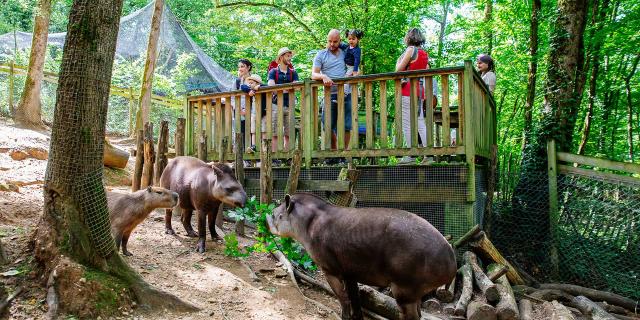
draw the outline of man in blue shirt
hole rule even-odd
[[[290,68],[293,52],[285,47],[279,50],[276,60],[278,67],[270,70],[268,76],[268,85],[270,86],[289,83],[300,80],[299,79],[297,72]],[[277,127],[277,96],[275,93],[272,97],[272,150],[276,152],[277,146],[277,130],[284,130],[284,147],[287,151],[289,140],[289,106],[290,102],[289,97],[289,93],[285,89],[283,96],[283,105],[284,125],[283,129]]]
[[[331,94],[331,125],[332,137],[331,148],[336,150],[337,140],[336,134],[337,116],[337,87],[331,78],[340,78],[344,77],[346,70],[346,65],[344,61],[345,55],[345,51],[340,48],[341,40],[341,35],[338,30],[332,29],[327,36],[327,44],[326,48],[318,52],[313,61],[313,66],[311,78],[314,80],[319,80],[323,81],[326,91],[330,86]],[[345,84],[344,89],[345,140],[344,145],[349,150],[349,144],[352,124],[351,111],[351,100],[350,87]],[[324,119],[325,110],[323,104],[322,118]]]

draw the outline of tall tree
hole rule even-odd
[[[635,58],[632,64],[631,69],[629,73],[624,80],[626,93],[627,105],[627,134],[628,152],[629,158],[632,162],[634,159],[633,136],[633,110],[631,85],[631,81],[637,69],[640,58],[640,53],[638,53]]]
[[[18,125],[29,128],[43,128],[43,123],[41,119],[41,101],[40,97],[44,63],[45,62],[47,42],[52,0],[38,0],[38,6],[34,13],[35,18],[34,20],[33,35],[27,75],[23,92],[18,106],[15,113],[15,121]]]
[[[485,32],[484,30],[485,37],[487,41],[487,49],[486,53],[489,55],[492,55],[494,34],[493,29],[493,0],[486,0],[485,4],[484,17],[484,24]]]
[[[164,0],[155,0],[154,10],[152,18],[148,41],[146,61],[141,88],[138,112],[136,118],[136,128],[135,133],[142,129],[143,124],[149,121],[149,117],[151,104],[151,99],[153,78],[157,57],[157,49],[163,10],[164,8]]]
[[[101,1],[75,0],[70,11],[68,30],[63,54],[56,100],[48,164],[45,177],[44,196],[44,213],[36,231],[34,244],[35,258],[58,294],[60,307],[67,312],[75,313],[74,306],[84,305],[77,299],[95,299],[98,295],[80,297],[76,295],[79,279],[87,268],[115,277],[129,289],[141,304],[153,307],[160,306],[178,309],[194,309],[173,296],[153,289],[134,271],[126,263],[116,251],[113,238],[111,237],[105,190],[102,184],[103,168],[103,146],[108,98],[120,16],[123,0],[105,0]],[[96,280],[90,290],[106,285]],[[54,281],[64,278],[68,281]]]
[[[529,48],[530,58],[528,70],[528,81],[524,117],[524,129],[523,127],[524,136],[523,145],[527,145],[530,141],[531,130],[532,126],[532,116],[535,99],[537,77],[538,61],[538,39],[539,19],[541,8],[541,0],[532,0],[532,9],[530,27],[530,31]]]
[[[583,127],[582,137],[577,152],[579,154],[584,154],[587,142],[589,138],[594,110],[597,94],[597,82],[599,74],[601,57],[600,56],[604,35],[601,34],[604,24],[609,5],[609,0],[603,0],[601,6],[598,0],[595,0],[592,9],[592,27],[590,31],[590,39],[592,43],[592,49],[589,54],[589,63],[591,67],[591,74],[589,80],[588,105]]]

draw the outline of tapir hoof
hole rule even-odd
[[[199,237],[199,235],[193,230],[186,230],[188,238],[189,237],[194,237],[192,238]]]
[[[165,234],[170,235],[176,235],[175,231],[171,228],[166,228],[165,230]]]
[[[196,251],[199,253],[204,253],[205,251],[205,245],[204,241],[199,241],[197,245],[197,247]]]
[[[133,256],[133,254],[131,252],[127,251],[123,251],[123,255],[128,256]]]

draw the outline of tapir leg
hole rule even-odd
[[[218,211],[217,209],[208,212],[207,217],[208,221],[207,221],[212,240],[214,240],[221,239],[219,235],[217,233],[215,229],[216,226],[215,223],[217,217]]]
[[[122,249],[123,255],[128,256],[132,256],[132,255],[127,249],[127,245],[130,234],[131,233],[124,233],[122,237]]]
[[[175,232],[172,227],[172,221],[171,223],[172,215],[172,210],[170,207],[169,209],[165,209],[165,234],[174,235],[175,235]]]
[[[193,210],[189,209],[183,209],[183,213],[181,217],[181,221],[187,233],[187,236],[192,237],[198,237],[198,234],[196,234],[191,225],[191,219],[193,214]]]
[[[345,279],[345,285],[349,299],[350,299],[352,312],[352,319],[359,320],[363,319],[362,311],[360,302],[359,295],[358,285],[356,281],[349,279]]]
[[[200,254],[205,252],[206,228],[206,217],[207,217],[206,213],[201,210],[197,210],[198,226],[198,231],[199,237],[197,246],[197,250]]]
[[[420,320],[420,298],[415,298],[415,293],[409,288],[405,288],[394,285],[396,284],[391,284],[391,290],[399,306],[403,316],[402,319],[405,320]]]
[[[335,276],[328,274],[324,269],[323,271],[327,281],[330,286],[336,295],[338,299],[341,306],[342,312],[341,318],[344,320],[348,320],[352,319],[351,315],[352,311],[351,301],[350,300],[343,280]]]

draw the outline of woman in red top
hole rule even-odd
[[[419,28],[412,28],[406,34],[404,40],[407,47],[402,55],[398,59],[396,65],[396,72],[402,71],[428,69],[428,55],[421,47],[425,42],[425,38]],[[402,128],[403,134],[407,147],[411,147],[411,131],[416,129],[410,127],[410,86],[408,81],[403,81],[402,88]],[[418,113],[418,132],[424,146],[426,142],[427,131],[421,106],[424,99],[424,87],[421,80],[416,83],[418,95],[418,104],[413,108],[417,108]],[[411,163],[415,160],[410,157],[403,157],[399,163]]]

